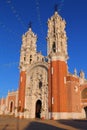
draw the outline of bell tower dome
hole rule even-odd
[[[49,61],[49,73],[48,71],[49,78],[48,76],[49,82],[49,104],[50,118],[57,119],[66,118],[67,106],[67,95],[66,84],[67,68],[68,68],[67,65],[68,54],[67,51],[67,38],[65,28],[66,24],[65,20],[62,19],[60,15],[59,15],[57,11],[55,11],[54,15],[49,19],[48,20],[48,25],[47,42],[47,46]]]

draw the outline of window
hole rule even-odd
[[[56,45],[54,41],[52,48],[53,52],[56,52]]]
[[[83,90],[81,94],[82,99],[87,99],[87,88],[83,89]]]
[[[55,36],[55,19],[53,19],[54,24],[53,25],[53,30]]]
[[[30,59],[30,64],[32,60],[33,59]]]
[[[42,86],[42,81],[40,81],[39,84],[39,90]]]
[[[26,57],[24,55],[24,61],[26,61]]]
[[[32,55],[30,55],[30,58],[32,58]]]
[[[32,60],[32,55],[30,55],[30,64]]]

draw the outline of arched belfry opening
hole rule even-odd
[[[87,106],[85,107],[84,108],[86,116],[86,120],[87,118]]]
[[[39,89],[43,88],[42,87],[42,81],[40,81],[39,84]]]
[[[35,117],[37,118],[41,118],[41,112],[42,104],[41,100],[37,100],[36,105],[36,110]]]
[[[52,46],[52,49],[55,54],[56,51],[56,43],[54,42]]]
[[[14,111],[13,110],[13,104],[14,106],[13,101],[11,101],[10,104],[10,112]]]

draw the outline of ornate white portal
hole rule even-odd
[[[37,62],[37,64],[33,66],[29,69],[27,70],[26,75],[26,83],[25,98],[25,109],[24,116],[27,118],[35,118],[36,116],[36,104],[38,100],[41,101],[41,110],[40,117],[48,118],[48,73],[46,64],[45,62],[45,66],[43,63],[39,63],[39,65]]]

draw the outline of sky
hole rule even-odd
[[[87,27],[87,0],[0,0],[0,98],[5,97],[7,96],[8,91],[16,91],[19,86],[19,79],[20,73],[19,68],[20,52],[22,41],[22,35],[27,31],[28,31],[30,21],[31,23],[32,29],[35,34],[37,34],[38,38],[37,45],[38,46],[37,51],[41,51],[43,55],[46,55],[47,47],[46,49],[47,44],[46,40],[47,32],[47,20],[54,14],[54,10],[55,4],[58,4],[58,12],[61,16],[66,22],[66,31],[68,39],[67,43],[68,47],[68,53],[69,57],[68,64],[69,68],[69,72],[73,74],[74,72],[74,68],[78,69],[77,70],[78,75],[82,69],[85,73],[85,77],[87,78]]]

